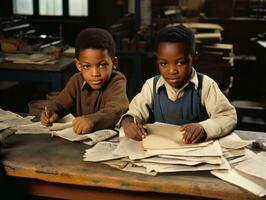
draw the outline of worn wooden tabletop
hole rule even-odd
[[[224,199],[260,199],[247,191],[229,183],[223,181],[215,177],[208,172],[165,173],[154,176],[145,175],[121,171],[100,163],[86,162],[81,159],[88,146],[84,144],[76,142],[70,142],[63,139],[46,135],[13,135],[6,139],[3,145],[2,151],[4,155],[3,163],[9,176],[23,177],[37,179],[49,182],[60,183],[84,186],[102,187],[130,191],[141,191],[163,193],[167,193]],[[244,133],[247,138],[251,134]]]

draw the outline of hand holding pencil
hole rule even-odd
[[[50,111],[48,109],[46,105],[45,108],[43,112],[41,114],[40,119],[42,124],[46,126],[51,126],[53,122],[57,121],[59,118],[58,114],[54,113],[56,112]]]

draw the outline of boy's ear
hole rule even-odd
[[[115,69],[117,68],[118,64],[118,58],[116,57],[115,56],[112,60],[113,65],[112,69],[116,70]]]
[[[79,71],[81,71],[82,68],[80,63],[76,58],[76,66]]]

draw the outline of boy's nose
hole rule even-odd
[[[93,67],[91,72],[93,76],[96,76],[100,74],[99,71],[99,70],[97,67]]]
[[[178,69],[176,65],[174,64],[170,64],[169,67],[169,73],[178,73]]]

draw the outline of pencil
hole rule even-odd
[[[45,106],[45,114],[47,118],[48,116],[48,124],[51,125],[50,123],[50,119],[49,118],[47,106]]]
[[[45,107],[45,113],[47,117],[48,115],[48,110],[46,105]]]

